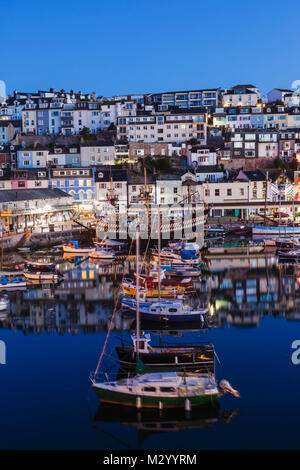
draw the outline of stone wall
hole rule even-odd
[[[227,160],[220,161],[220,164],[223,164],[225,170],[239,169],[242,168],[245,170],[249,170],[264,169],[274,168],[274,160],[270,158],[236,158],[238,159],[233,159],[226,161]]]

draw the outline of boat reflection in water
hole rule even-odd
[[[121,414],[119,408],[108,404],[101,404],[98,409],[93,419],[94,426],[101,434],[100,440],[103,445],[107,438],[114,440],[119,447],[121,443],[123,448],[132,448],[132,442],[126,444],[124,429],[117,428],[115,434],[112,434],[110,424],[117,423],[121,426],[136,428],[138,444],[138,449],[142,449],[145,441],[148,437],[162,434],[175,433],[182,433],[192,429],[197,429],[210,428],[215,426],[219,423],[228,424],[235,415],[239,413],[239,409],[235,408],[228,412],[222,409],[218,401],[214,401],[210,404],[205,406],[194,408],[191,412],[187,412],[182,409],[166,409],[162,411],[155,409],[139,409],[128,407],[123,407]],[[130,440],[132,438],[130,433]]]

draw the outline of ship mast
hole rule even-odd
[[[160,208],[158,205],[158,291],[159,303],[161,300],[161,223],[160,212]]]
[[[140,337],[140,306],[139,301],[140,303],[139,292],[139,250],[140,248],[139,243],[140,229],[138,225],[136,228],[136,344],[137,346],[136,351],[136,355],[137,359],[139,359]]]

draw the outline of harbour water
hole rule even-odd
[[[75,258],[64,260],[60,254],[53,259],[65,278],[57,287],[35,285],[28,289],[8,294],[9,302],[7,311],[0,311],[0,338],[6,345],[6,365],[0,365],[0,408],[1,412],[0,449],[277,449],[300,449],[300,410],[299,405],[300,365],[293,365],[291,344],[300,337],[300,268],[296,265],[280,265],[275,255],[261,253],[247,256],[213,255],[207,261],[207,274],[197,284],[197,300],[209,307],[210,312],[207,328],[175,331],[164,330],[161,335],[166,342],[187,343],[197,341],[214,344],[217,355],[216,374],[218,381],[225,377],[241,393],[239,400],[231,395],[220,398],[218,406],[193,409],[189,414],[184,411],[139,411],[100,404],[90,387],[89,373],[94,370],[105,339],[121,277],[134,271],[134,259],[110,265],[98,264]],[[109,338],[104,366],[113,374],[118,366],[114,346],[130,337],[130,328],[134,327],[134,317],[117,315]],[[15,268],[23,259],[19,256],[4,259],[5,267]],[[44,260],[46,252],[35,253],[35,259]],[[154,342],[159,342],[159,335],[154,335]]]

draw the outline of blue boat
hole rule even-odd
[[[16,278],[8,279],[5,275],[1,275],[0,280],[0,290],[12,290],[21,288],[26,287],[26,281],[22,278]]]

